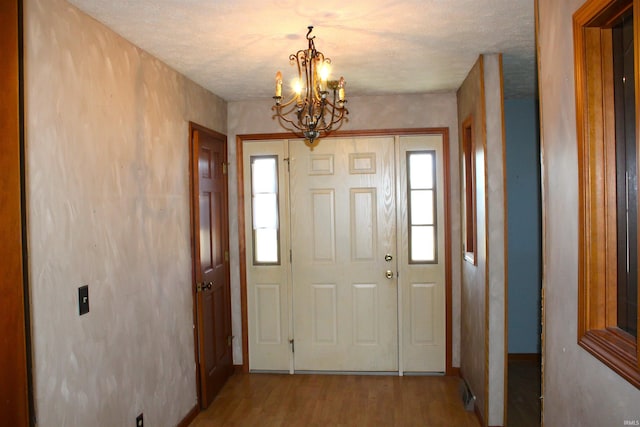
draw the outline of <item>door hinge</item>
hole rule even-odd
[[[225,175],[227,175],[227,164],[228,163],[224,162],[222,164],[222,173]]]
[[[289,342],[291,345],[291,349],[292,353],[295,353],[295,346],[294,339],[290,339]]]
[[[288,158],[283,158],[283,162],[284,160],[287,164],[287,172],[290,172],[290,158],[286,157]]]
[[[288,251],[290,252],[290,263],[292,263],[292,250]]]
[[[233,335],[229,335],[227,338],[229,348],[230,347],[232,346],[232,342],[234,337]]]
[[[225,250],[224,253],[224,258],[225,262],[229,262],[229,251]]]

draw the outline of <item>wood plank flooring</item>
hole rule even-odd
[[[455,377],[427,376],[420,377],[329,375],[234,374],[229,380],[209,408],[198,415],[190,427],[241,426],[387,426],[479,427],[479,423],[473,413],[464,410],[458,390],[459,379]]]
[[[539,398],[541,393],[541,377],[540,364],[539,360],[509,360],[508,365],[508,411],[507,420],[509,426],[524,427],[539,427],[541,424],[541,416],[540,418],[541,407]]]

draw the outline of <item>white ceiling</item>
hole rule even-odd
[[[533,0],[332,0],[317,1],[296,0],[68,0],[113,30],[227,101],[272,97],[275,72],[281,69],[285,81],[294,77],[294,67],[289,64],[288,55],[308,46],[305,37],[308,25],[314,25],[315,47],[332,60],[333,78],[346,77],[347,96],[447,91],[458,89],[480,53],[503,53],[505,98],[533,96],[535,89],[535,53]]]

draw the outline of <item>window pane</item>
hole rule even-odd
[[[434,171],[435,173],[435,151],[416,151],[407,153],[408,179],[408,207],[410,211],[409,220],[409,257],[410,263],[428,263],[436,261],[436,230],[435,226],[436,220],[436,196]]]
[[[254,264],[279,264],[279,225],[278,192],[277,156],[259,156],[251,158],[251,203],[253,238]]]
[[[254,249],[255,253],[255,262],[260,263],[278,263],[278,233],[276,229],[258,229],[254,231],[255,235]]]
[[[433,188],[433,165],[434,161],[432,153],[413,153],[409,155],[409,168],[410,172],[409,185],[410,189],[428,189]]]
[[[410,192],[411,220],[411,225],[430,225],[434,224],[434,190],[413,190]]]
[[[264,158],[252,158],[252,188],[253,194],[260,193],[277,193],[277,178],[276,159],[271,157],[266,157]]]
[[[416,262],[424,262],[435,261],[435,226],[411,226],[411,261]]]
[[[617,279],[617,317],[618,327],[637,337],[637,329],[638,319],[637,315],[638,247],[637,235],[638,231],[638,198],[637,185],[638,179],[637,164],[635,92],[633,11],[630,10],[622,16],[612,30],[613,78],[615,115],[617,206],[617,256],[618,260]]]
[[[277,194],[258,194],[253,197],[253,229],[262,228],[269,228],[278,229],[278,217]]]

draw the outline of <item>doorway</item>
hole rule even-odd
[[[312,151],[297,139],[251,139],[245,136],[239,143],[243,172],[239,177],[244,195],[243,218],[240,222],[240,236],[245,248],[241,255],[242,287],[246,329],[245,366],[249,371],[391,372],[396,373],[447,372],[450,365],[450,338],[447,326],[450,315],[450,258],[448,222],[448,134],[445,128],[405,134],[364,135],[326,138]]]
[[[541,385],[542,315],[542,221],[539,122],[537,101],[533,98],[525,99],[506,99],[504,103],[506,178],[507,193],[508,257],[508,314],[507,407],[509,424],[526,427],[541,425]]]

